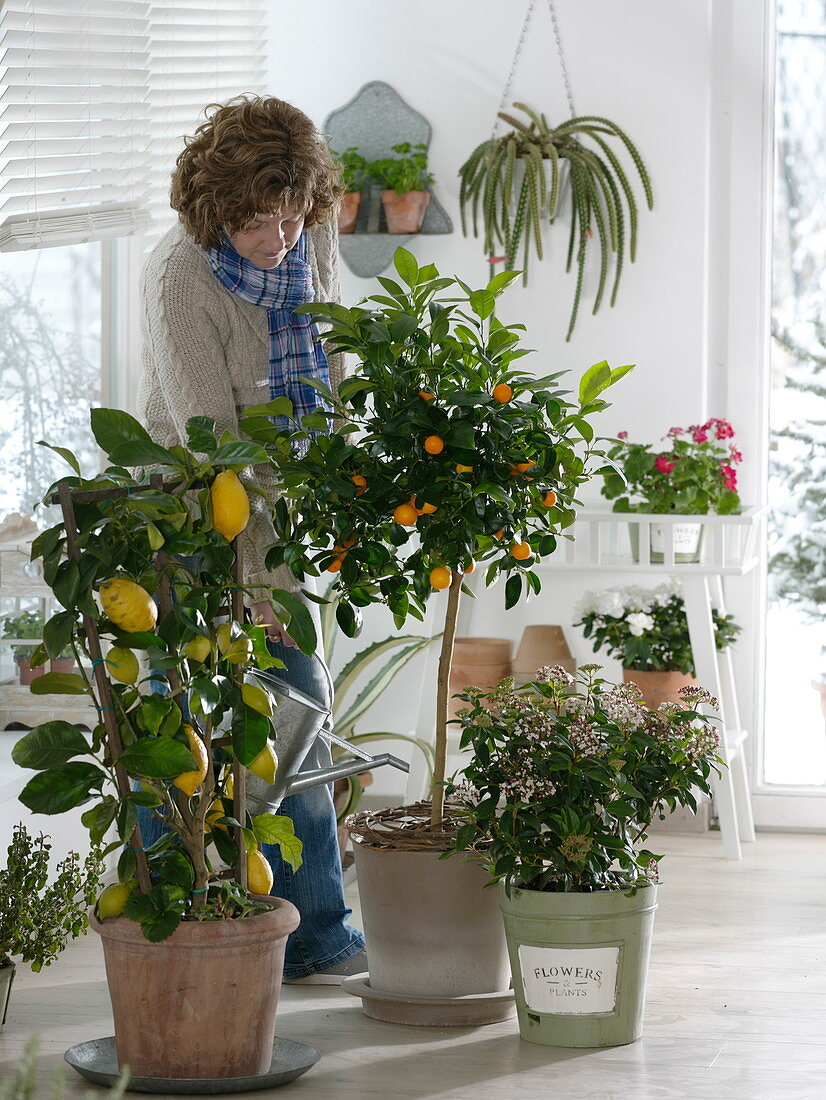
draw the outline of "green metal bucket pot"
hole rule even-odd
[[[647,971],[657,893],[656,885],[640,888],[632,898],[618,890],[583,893],[550,893],[511,886],[509,895],[503,881],[500,885],[500,900],[511,964],[521,1038],[529,1042],[558,1047],[604,1047],[632,1043],[641,1036]]]

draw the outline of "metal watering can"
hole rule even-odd
[[[248,808],[254,814],[276,812],[283,798],[289,795],[388,764],[404,772],[409,772],[409,764],[387,752],[373,756],[333,734],[331,710],[267,670],[255,669],[251,677],[275,697],[276,707],[273,723],[275,730],[273,744],[278,757],[278,766],[274,784],[270,785],[250,772],[245,779]],[[344,748],[359,759],[301,772],[300,767],[318,736]],[[332,685],[330,681],[330,696],[332,700]]]

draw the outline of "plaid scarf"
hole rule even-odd
[[[306,236],[302,233],[296,245],[278,267],[268,270],[259,269],[236,252],[226,235],[222,234],[222,246],[217,249],[207,249],[206,253],[215,275],[228,290],[247,301],[267,308],[269,344],[269,400],[286,397],[293,403],[294,419],[327,406],[320,394],[300,379],[308,377],[330,386],[329,368],[325,353],[318,339],[318,328],[310,316],[294,314],[294,307],[315,300],[311,268],[306,258],[307,250]],[[289,418],[281,416],[272,418],[279,428],[294,427]]]

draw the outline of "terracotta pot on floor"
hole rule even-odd
[[[633,682],[639,687],[643,694],[643,702],[653,709],[657,709],[662,702],[680,702],[679,689],[685,686],[697,686],[697,680],[679,671],[661,671],[647,672],[630,669],[623,669],[623,676],[624,682]]]
[[[394,190],[381,190],[381,198],[387,223],[387,229],[389,233],[399,234],[418,233],[421,228],[426,209],[430,201],[430,193],[425,191],[410,191],[398,196]]]
[[[457,711],[467,705],[462,700],[453,698],[454,694],[464,691],[467,686],[488,687],[494,686],[505,677],[511,674],[511,663],[512,643],[509,639],[490,637],[470,637],[455,638],[453,657],[450,675],[449,721],[455,721]]]
[[[146,940],[139,924],[122,917],[100,921],[92,913],[89,926],[101,936],[114,1021],[119,1065],[128,1064],[134,1077],[215,1079],[254,1076],[266,1072],[271,1064],[277,1003],[280,991],[286,938],[299,924],[299,913],[289,901],[270,897],[271,911],[234,921],[183,921],[170,937],[156,944]]]
[[[17,666],[19,683],[22,685],[29,685],[37,678],[45,674],[46,670],[46,666],[42,665],[35,668],[31,667],[30,662],[28,658],[15,657],[15,662]]]
[[[340,235],[354,233],[358,217],[362,196],[362,192],[348,192],[343,196],[338,214],[338,227]]]

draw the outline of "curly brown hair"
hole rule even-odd
[[[306,225],[322,224],[333,218],[344,191],[340,181],[340,167],[335,164],[327,146],[310,119],[294,106],[277,98],[242,95],[222,104],[211,104],[204,110],[208,120],[198,127],[193,137],[187,137],[172,174],[171,203],[185,228],[202,248],[219,247],[221,228],[229,235],[241,231],[257,214],[279,212],[284,209],[304,210]]]

